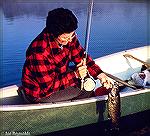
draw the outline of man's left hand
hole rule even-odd
[[[106,86],[106,89],[112,88],[113,82],[105,73],[101,73],[97,76],[98,78],[101,82],[101,83],[105,88]]]

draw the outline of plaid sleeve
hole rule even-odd
[[[72,46],[72,61],[76,64],[80,63],[83,58],[84,54],[84,50],[85,51],[81,45],[80,44],[77,38],[76,38],[71,46]],[[88,55],[87,57],[87,61],[86,64],[89,72],[92,77],[96,79],[98,75],[102,72],[101,68],[97,65],[95,63],[92,58]]]

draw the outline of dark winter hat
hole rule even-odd
[[[46,22],[46,28],[48,32],[53,34],[55,36],[53,37],[58,37],[60,35],[64,33],[69,33],[77,29],[78,25],[77,26],[78,22],[76,17],[73,13],[73,12],[67,9],[62,8],[58,8],[56,9],[55,9],[51,11],[49,11]]]

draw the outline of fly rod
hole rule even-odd
[[[89,7],[88,11],[87,24],[86,30],[85,43],[84,50],[85,48],[85,58],[87,58],[88,50],[89,40],[90,36],[91,22],[92,18],[93,4],[93,0],[89,0]]]
[[[90,35],[91,22],[92,18],[93,3],[93,0],[89,0],[88,14],[87,21],[86,33],[85,40],[85,44],[84,49],[85,49],[83,61],[84,61],[84,64],[86,62],[88,51],[88,47]],[[84,78],[81,78],[81,91],[83,89],[84,85]]]

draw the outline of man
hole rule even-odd
[[[23,68],[22,75],[22,88],[18,92],[23,95],[25,99],[32,103],[49,102],[54,102],[79,98],[83,98],[90,97],[91,92],[89,93],[83,90],[80,90],[81,83],[80,79],[87,76],[87,70],[94,79],[100,78],[102,84],[107,88],[112,87],[109,79],[103,72],[95,63],[89,55],[85,62],[84,58],[84,50],[80,44],[77,38],[75,31],[77,27],[78,22],[76,16],[70,10],[62,8],[58,8],[51,11],[49,11],[46,22],[46,26],[42,32],[34,39],[27,50],[26,55],[26,60]],[[69,63],[72,62],[75,64],[75,69],[71,70],[69,68]]]

